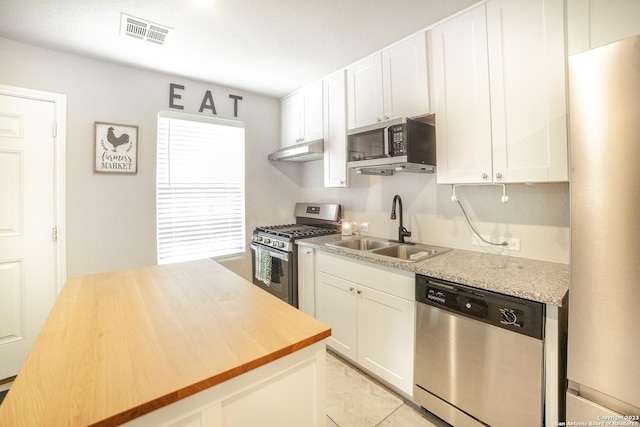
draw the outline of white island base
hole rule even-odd
[[[232,427],[251,426],[274,427],[326,427],[326,346],[323,340],[215,386],[130,421],[124,425],[130,427],[158,427],[162,426],[199,427]]]

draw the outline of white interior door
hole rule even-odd
[[[56,263],[56,245],[53,232],[56,225],[55,128],[55,102],[8,95],[0,93],[0,380],[17,374],[33,344],[57,296]]]

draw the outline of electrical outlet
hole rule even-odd
[[[369,231],[368,230],[369,225],[368,222],[361,222],[359,226],[359,231],[365,232]]]
[[[514,251],[520,251],[520,239],[518,238],[505,238],[501,237],[497,240],[501,242],[505,241],[509,244],[506,247],[507,250]]]
[[[510,238],[504,237],[500,237],[493,239],[488,235],[482,235],[482,238],[493,243],[505,242],[509,243],[504,246],[495,246],[497,248],[503,248],[507,250],[514,251],[520,251],[520,239],[511,237]],[[486,247],[495,245],[490,245],[486,243],[479,239],[476,235],[472,235],[472,245]]]

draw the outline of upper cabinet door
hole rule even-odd
[[[430,113],[427,68],[427,55],[426,32],[421,32],[415,36],[406,39],[382,51],[383,101],[384,118],[411,117]]]
[[[547,182],[568,180],[567,118],[566,111],[564,11],[563,2],[555,0],[493,0],[487,3],[487,25],[491,97],[491,113],[493,156],[493,182]]]
[[[301,97],[297,94],[292,94],[282,99],[280,104],[281,110],[281,147],[287,147],[299,143],[301,136]]]
[[[324,187],[347,187],[348,183],[347,163],[346,154],[347,149],[346,126],[347,115],[346,112],[346,71],[342,70],[325,78],[323,83],[324,93]]]
[[[303,92],[302,119],[302,142],[309,142],[323,138],[323,81],[318,81],[304,88]]]
[[[356,63],[348,67],[348,128],[352,129],[377,123],[383,121],[403,117],[413,117],[430,113],[429,102],[427,60],[426,32],[420,32]]]
[[[383,105],[382,82],[382,73],[381,58],[380,54],[375,54],[349,66],[348,71],[348,125],[349,129],[357,128],[384,120]]]
[[[640,34],[640,1],[636,0],[567,0],[568,51],[569,55],[584,51]]]
[[[286,147],[305,142],[309,142],[323,138],[323,96],[322,81],[318,81],[303,88],[287,96],[281,100],[281,147]]]
[[[437,183],[467,183],[490,182],[492,171],[490,98],[489,85],[485,6],[480,6],[434,27],[432,31],[433,85],[436,119],[437,163]]]
[[[433,63],[437,142],[437,174],[439,183],[492,183],[555,182],[568,180],[565,70],[564,15],[563,3],[556,0],[492,0],[433,28]]]

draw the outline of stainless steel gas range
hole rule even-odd
[[[334,234],[340,232],[341,206],[337,204],[315,203],[296,203],[294,213],[296,220],[296,224],[288,224],[258,227],[254,230],[251,243],[253,272],[253,283],[295,307],[298,308],[298,294],[297,249],[296,240],[330,234]]]

